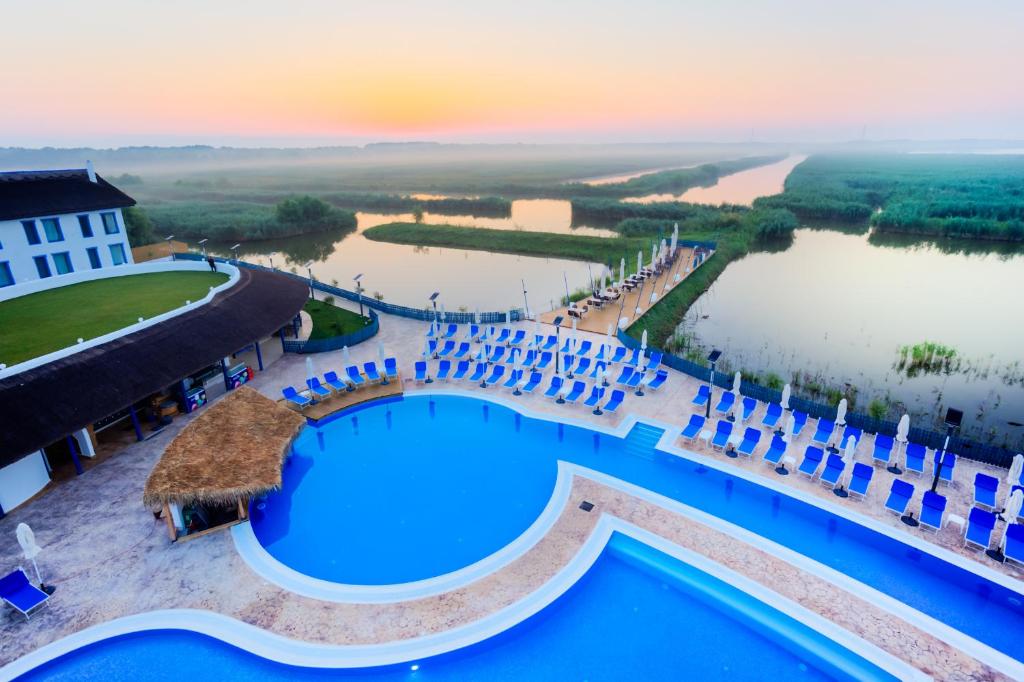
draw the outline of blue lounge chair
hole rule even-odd
[[[438,350],[436,354],[438,358],[446,357],[454,351],[456,347],[456,343],[450,340],[449,341],[445,341],[444,345]]]
[[[627,365],[634,367],[637,367],[640,363],[640,359],[641,357],[639,348],[635,348],[632,353],[632,354],[628,360],[626,360]]]
[[[766,412],[761,422],[762,426],[767,428],[774,429],[778,426],[782,416],[783,411],[781,405],[777,403],[769,403],[767,407]]]
[[[587,376],[592,379],[598,379],[602,371],[607,369],[606,363],[602,361],[595,361],[592,369]]]
[[[586,389],[585,383],[581,381],[575,381],[570,391],[565,397],[565,401],[568,403],[574,403],[582,396]]]
[[[557,337],[554,335],[548,335],[543,345],[540,349],[542,351],[550,351],[554,349],[557,344]]]
[[[541,353],[540,357],[535,366],[535,368],[542,371],[546,369],[552,362],[553,356],[551,352],[546,351]]]
[[[447,339],[451,339],[455,337],[458,331],[458,327],[457,324],[449,324],[443,338]]]
[[[523,393],[531,393],[538,387],[541,382],[543,377],[542,373],[536,371],[531,373],[528,381],[522,388]]]
[[[712,446],[717,449],[724,449],[728,442],[728,440],[732,433],[733,423],[723,419],[719,419],[716,426],[716,431],[712,439]]]
[[[301,408],[308,406],[313,402],[311,399],[298,393],[294,387],[291,386],[287,386],[282,389],[282,394],[285,400]]]
[[[552,377],[549,386],[544,393],[544,397],[557,398],[564,385],[564,381],[562,377],[556,375]]]
[[[921,526],[937,531],[941,529],[945,510],[947,503],[947,499],[943,496],[930,490],[925,490],[923,497],[919,520]]]
[[[853,466],[848,490],[851,495],[857,495],[861,497],[866,497],[873,475],[874,469],[869,465],[864,463],[856,462]]]
[[[773,435],[769,448],[765,453],[763,459],[764,462],[774,466],[778,466],[786,452],[787,448],[787,443],[780,435]]]
[[[808,419],[807,413],[805,412],[795,410],[791,413],[794,418],[794,429],[793,433],[794,437],[799,436],[806,424]]]
[[[632,376],[630,376],[628,381],[626,382],[626,386],[631,389],[639,389],[641,383],[644,377],[644,372],[639,370],[633,372]]]
[[[537,353],[533,350],[529,350],[525,355],[521,364],[525,367],[533,367],[537,360]]]
[[[885,503],[885,508],[891,511],[900,517],[904,516],[915,491],[913,485],[900,479],[894,479],[891,485],[890,493]]]
[[[623,361],[626,355],[626,349],[622,346],[617,346],[609,360],[609,362],[614,363],[618,363]]]
[[[820,445],[827,445],[835,428],[835,421],[820,418],[818,421],[816,431],[812,437],[811,442]]]
[[[335,371],[327,371],[324,376],[324,383],[326,384],[334,390],[338,392],[346,390],[349,388],[349,384],[340,380],[339,379]]]
[[[972,507],[969,514],[967,526],[965,530],[964,546],[972,545],[984,550],[988,549],[991,540],[991,536],[996,522],[996,515],[992,512],[976,507]]]
[[[399,375],[398,373],[397,362],[396,358],[392,357],[390,358],[386,358],[384,362],[385,374],[388,379],[397,379]]]
[[[475,324],[471,324],[466,338],[471,341],[475,341],[479,339],[482,335],[482,331],[480,326]]]
[[[500,364],[492,366],[490,375],[481,382],[485,387],[498,383],[505,374],[505,366]]]
[[[646,369],[652,370],[660,366],[661,362],[663,358],[663,353],[654,351],[651,354],[646,365]]]
[[[978,472],[975,477],[974,486],[974,503],[991,509],[995,509],[999,480],[997,478]]]
[[[486,363],[482,362],[478,362],[475,367],[473,374],[469,377],[469,381],[476,383],[482,381],[486,373]]]
[[[703,415],[691,414],[689,421],[685,428],[683,429],[681,434],[684,439],[692,442],[701,432],[705,426],[706,420]]]
[[[23,570],[19,568],[0,579],[0,599],[23,615],[27,621],[36,612],[47,605],[50,595],[32,584]]]
[[[924,471],[924,463],[927,452],[927,447],[916,443],[908,443],[906,447],[906,470],[922,475]]]
[[[503,358],[505,354],[506,350],[506,346],[495,346],[488,360],[492,364],[500,362]]]
[[[845,451],[846,445],[849,439],[853,438],[856,442],[858,446],[860,444],[863,434],[861,429],[847,425],[844,429],[842,437],[838,448]]]
[[[433,323],[428,326],[428,329],[426,335],[427,339],[433,338],[438,335],[435,329],[435,325]]]
[[[1010,524],[1006,530],[1005,543],[1003,550],[1004,556],[1008,559],[1024,565],[1024,525],[1018,524]]]
[[[592,408],[596,408],[600,400],[603,398],[604,390],[601,386],[596,385],[591,388],[591,392],[584,401],[584,405]]]
[[[518,329],[508,343],[512,346],[518,346],[522,344],[526,337],[526,333],[523,329]]]
[[[943,453],[936,449],[933,458],[933,474],[938,471],[940,460],[942,465],[939,475],[939,480],[951,484],[957,460],[955,453],[949,452]]]
[[[515,389],[521,380],[522,374],[522,370],[511,369],[508,378],[504,383],[502,387],[510,389]]]
[[[619,385],[627,386],[629,381],[632,377],[634,373],[633,368],[628,366],[624,366],[621,371],[619,376],[616,380],[615,383]]]
[[[494,340],[495,343],[500,345],[505,343],[510,339],[511,333],[509,328],[502,328],[498,336]]]
[[[576,350],[574,354],[581,357],[588,356],[593,346],[592,342],[589,340],[584,340]]]
[[[625,395],[622,390],[615,389],[611,391],[611,396],[609,400],[602,409],[606,413],[612,413],[616,412],[623,402]]]
[[[422,353],[422,357],[432,357],[436,356],[438,345],[436,340],[429,340],[427,346],[427,350]]]
[[[318,401],[330,397],[332,391],[321,384],[319,378],[315,377],[311,377],[305,381],[312,396]]]
[[[451,371],[451,362],[448,360],[441,360],[439,363],[437,372],[436,373],[436,378],[441,381],[447,381],[448,378]]]
[[[544,343],[544,339],[543,335],[534,335],[527,343],[526,347],[530,349],[539,350]]]
[[[651,390],[656,390],[662,386],[667,381],[668,375],[667,370],[658,370],[652,374],[647,376],[644,380],[644,385]]]
[[[592,362],[590,358],[577,356],[578,360],[576,365],[573,371],[577,374],[584,375],[590,368]]]
[[[893,437],[881,434],[876,434],[874,441],[873,453],[872,456],[874,461],[883,465],[888,465],[890,460],[894,444]]]
[[[804,457],[798,468],[799,472],[813,479],[824,457],[824,453],[822,449],[812,445],[810,445],[806,448]]]
[[[598,352],[594,357],[595,361],[602,361],[606,360],[606,350],[608,351],[607,355],[610,355],[610,346],[606,346],[603,342],[598,348]]]
[[[418,361],[414,363],[415,382],[422,383],[426,381],[427,377],[427,363],[424,361]]]
[[[822,472],[820,477],[819,482],[830,487],[836,487],[845,469],[845,463],[840,455],[834,454],[830,454],[826,461],[825,468]]]
[[[358,368],[355,364],[346,368],[346,374],[350,382],[357,388],[358,388],[366,384],[366,381],[360,373]],[[424,361],[423,365],[427,365]]]
[[[563,355],[568,354],[572,352],[571,345],[572,341],[571,337],[567,337],[562,346],[559,350],[559,353]]]
[[[737,449],[738,454],[748,455],[752,457],[757,446],[762,436],[761,431],[755,428],[748,427],[745,431],[743,439]]]
[[[364,373],[369,381],[372,383],[379,383],[382,379],[374,361],[364,363],[363,367]]]
[[[465,358],[470,354],[471,350],[471,346],[469,342],[461,342],[456,352],[452,355],[453,359],[459,360]]]
[[[731,411],[735,403],[735,394],[731,391],[725,391],[722,395],[715,409],[718,413],[727,414]]]
[[[571,354],[565,353],[567,354],[563,354],[561,371],[565,372],[567,375],[571,375],[573,370],[574,362],[574,356]]]
[[[460,380],[464,378],[467,374],[469,370],[470,362],[467,360],[458,362],[456,369],[451,378],[455,380]]]
[[[742,408],[741,421],[744,422],[748,421],[757,407],[757,401],[751,397],[744,397],[741,403]]]
[[[693,405],[701,407],[707,404],[711,395],[710,386],[706,385],[701,385],[698,389],[697,393],[691,401]]]

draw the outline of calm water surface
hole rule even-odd
[[[711,289],[694,304],[679,330],[692,333],[701,346],[722,348],[733,368],[776,373],[787,380],[796,373],[818,374],[826,385],[854,384],[859,390],[857,401],[862,410],[872,398],[890,398],[905,404],[920,425],[940,417],[948,406],[965,410],[965,432],[1019,449],[1024,441],[1024,331],[1024,253],[995,253],[991,244],[970,252],[971,244],[953,242],[951,248],[932,244],[884,243],[878,238],[837,232],[797,229],[792,246],[782,252],[756,253],[730,264]],[[955,348],[960,365],[947,372],[909,374],[897,368],[900,346],[933,341]]]
[[[780,193],[783,189],[783,183],[793,168],[805,159],[807,155],[792,155],[781,161],[739,172],[720,178],[717,184],[709,187],[698,187],[692,188],[681,194],[653,194],[624,200],[639,203],[646,203],[676,201],[717,205],[723,203],[749,205],[758,197]]]

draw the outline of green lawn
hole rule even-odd
[[[79,337],[88,340],[111,332],[137,322],[139,316],[147,319],[185,304],[186,300],[196,301],[204,297],[211,288],[227,281],[226,274],[207,272],[167,272],[116,277],[70,285],[17,298],[0,303],[0,363],[11,365],[76,344]]]
[[[308,300],[303,308],[311,317],[313,326],[309,339],[316,339],[328,338],[353,333],[371,323],[370,318],[361,316],[357,313],[346,310],[320,300]]]

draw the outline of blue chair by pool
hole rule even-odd
[[[626,386],[631,389],[639,389],[641,383],[644,377],[644,371],[634,371],[632,375],[626,383]]]
[[[587,374],[588,378],[595,379],[599,378],[603,370],[607,370],[607,364],[603,361],[595,361],[592,370]]]
[[[600,385],[594,385],[591,389],[590,393],[583,403],[586,407],[596,408],[599,402],[603,398],[604,390]]]
[[[874,440],[873,452],[872,456],[874,461],[885,466],[889,464],[894,445],[893,437],[881,434],[876,434]]]
[[[794,437],[799,436],[806,424],[808,419],[808,413],[796,410],[793,410],[792,415],[794,418],[794,429],[793,433]]]
[[[735,394],[731,391],[725,391],[722,395],[718,403],[715,408],[716,411],[721,414],[726,414],[731,411],[735,403]]]
[[[567,353],[563,354],[561,371],[567,374],[571,374],[573,370],[574,362],[574,355]]]
[[[468,360],[464,360],[457,363],[456,369],[451,378],[454,380],[460,380],[464,379],[467,374],[469,370],[470,363]]]
[[[290,386],[287,386],[282,389],[282,395],[286,401],[301,408],[311,405],[313,401],[309,398],[298,393],[294,387]]]
[[[427,377],[427,363],[424,361],[418,361],[414,363],[414,378],[417,383],[422,383],[426,381]]]
[[[435,330],[435,326],[432,322],[432,324],[428,326],[426,337],[427,339],[433,338],[438,335],[437,331]]]
[[[980,472],[975,475],[974,486],[974,503],[991,509],[995,509],[998,488],[999,486],[999,479]]]
[[[346,374],[350,382],[357,388],[358,388],[366,384],[366,381],[359,371],[357,365],[353,365],[346,367]],[[426,362],[422,362],[425,366]]]
[[[570,391],[565,397],[565,401],[568,403],[575,403],[584,393],[586,389],[585,383],[581,381],[574,381],[574,382]]]
[[[771,429],[777,428],[781,419],[783,411],[781,405],[777,403],[769,403],[767,407],[766,412],[761,422],[761,426]]]
[[[617,363],[622,362],[625,358],[627,351],[624,346],[617,346],[609,360],[609,362],[613,363]]]
[[[1004,556],[1009,560],[1024,564],[1024,525],[1014,523],[1008,526],[1006,531],[1005,542],[1003,549]]]
[[[544,342],[544,335],[535,335],[527,342],[526,347],[530,349],[539,350]]]
[[[543,344],[540,348],[541,351],[552,351],[556,347],[557,343],[557,337],[554,335],[548,335],[546,339]]]
[[[774,466],[778,466],[786,452],[787,448],[787,443],[780,435],[773,435],[769,448],[765,453],[762,461]]]
[[[522,370],[511,369],[509,373],[508,379],[504,382],[503,387],[509,389],[515,389],[519,383],[522,377]]]
[[[846,465],[841,456],[834,454],[830,454],[826,461],[825,468],[822,472],[820,477],[819,482],[830,487],[835,488],[838,484],[839,480],[843,473]]]
[[[851,473],[851,477],[848,490],[851,495],[856,495],[862,498],[866,496],[873,476],[874,470],[870,465],[859,462],[855,462]]]
[[[751,397],[744,397],[741,403],[741,421],[744,422],[748,421],[757,407],[757,401]]]
[[[335,371],[327,371],[324,376],[324,383],[337,392],[348,390],[349,384],[340,380]]]
[[[509,341],[509,345],[514,346],[518,346],[522,344],[526,337],[526,333],[523,329],[518,329]]]
[[[488,361],[493,364],[501,361],[504,357],[506,350],[506,346],[495,346],[492,353],[488,358]]]
[[[683,429],[681,434],[684,439],[692,442],[701,432],[705,426],[706,420],[703,415],[691,414],[689,421],[685,428]]]
[[[916,443],[908,443],[906,447],[906,452],[905,454],[907,471],[913,472],[919,474],[923,474],[924,470],[924,463],[928,449],[924,446]]]
[[[936,450],[933,457],[933,475],[938,470],[940,461],[943,465],[939,474],[939,480],[951,484],[957,460],[955,453],[949,452],[942,453],[941,451]]]
[[[693,405],[702,407],[706,405],[709,400],[711,395],[710,388],[708,385],[701,385],[698,389],[697,393],[691,401]]]
[[[571,353],[571,345],[572,341],[571,337],[567,337],[563,343],[561,349],[559,349],[559,353],[563,355]]]
[[[738,454],[746,455],[752,457],[762,435],[759,429],[749,427],[745,430],[743,439],[737,449]]]
[[[633,367],[637,367],[640,363],[640,359],[641,357],[639,348],[635,348],[632,353],[630,357],[626,360],[626,364]]]
[[[32,584],[22,569],[19,568],[0,579],[0,599],[20,613],[28,620],[36,612],[47,605],[50,595]]]
[[[972,545],[982,550],[987,550],[991,540],[991,536],[996,522],[996,515],[992,512],[976,507],[972,507],[969,514],[967,526],[965,530],[964,542],[964,546]]]
[[[482,362],[478,362],[475,367],[473,374],[469,377],[469,381],[474,383],[481,382],[486,374],[486,363]]]
[[[507,343],[511,335],[511,332],[509,328],[502,328],[499,334],[494,340],[495,344],[501,345]]]
[[[440,381],[447,381],[451,371],[451,362],[448,360],[441,360],[438,365],[438,368],[436,374],[436,378]]]
[[[564,381],[562,377],[556,375],[552,377],[549,386],[544,393],[544,397],[557,398],[564,385]]]
[[[578,360],[573,372],[580,375],[585,375],[590,368],[592,362],[590,358],[588,357],[577,356]]]
[[[656,390],[662,386],[667,381],[668,375],[667,370],[658,370],[651,375],[649,375],[644,379],[643,383],[649,390]]]
[[[633,368],[629,366],[623,366],[620,373],[619,377],[615,381],[616,384],[624,386],[627,386],[629,381],[632,377],[635,372]]]
[[[381,383],[382,378],[374,361],[364,363],[363,368],[364,374],[371,383]]]
[[[422,353],[422,357],[433,357],[437,352],[438,344],[436,340],[429,340],[427,346],[427,350]]]
[[[812,445],[810,445],[806,448],[804,457],[798,468],[799,473],[803,474],[813,479],[824,457],[824,453],[822,449]]]
[[[436,354],[438,358],[446,357],[454,351],[456,347],[455,341],[448,340],[450,341],[445,341],[444,345],[438,350]]]
[[[598,351],[594,357],[595,361],[606,361],[606,350],[609,357],[611,348],[603,343],[598,347]]]
[[[455,353],[453,353],[452,358],[458,360],[465,358],[470,354],[471,350],[471,346],[469,342],[462,342]]]
[[[509,347],[508,353],[505,362],[509,365],[513,365],[517,364],[518,359],[522,353],[522,349],[515,347]]]
[[[525,393],[532,393],[541,383],[543,376],[541,372],[534,371],[531,374],[527,383],[520,389]]]
[[[652,370],[660,366],[663,358],[663,353],[655,351],[651,353],[651,354],[647,361],[646,368],[648,370]]]
[[[588,356],[593,346],[592,341],[588,340],[583,340],[579,347],[576,349],[575,354],[578,356]]]
[[[827,445],[835,428],[835,421],[819,418],[815,433],[812,437],[811,442],[822,446]]]
[[[913,485],[900,479],[893,479],[891,486],[890,493],[885,503],[885,508],[902,517],[904,516],[915,491]]]
[[[530,350],[526,352],[526,353],[521,364],[525,367],[532,367],[536,364],[537,358],[537,354],[535,350]]]
[[[306,380],[307,386],[312,396],[318,401],[329,397],[332,393],[332,391],[322,385],[318,377],[311,377]]]
[[[610,399],[603,408],[605,413],[612,413],[616,412],[623,402],[625,395],[622,390],[615,389],[612,390]]]
[[[858,446],[860,444],[863,434],[861,429],[848,425],[844,429],[842,437],[839,445],[839,449],[845,451],[846,445],[849,439],[853,438],[856,442]]]
[[[718,449],[724,449],[728,442],[728,440],[732,433],[733,423],[723,419],[718,419],[716,427],[716,431],[712,439],[712,447]]]
[[[397,379],[399,375],[396,357],[385,358],[384,364],[385,374],[388,379]]]
[[[470,341],[475,341],[479,339],[482,335],[482,330],[480,326],[475,324],[470,324],[468,332],[466,338]]]
[[[940,530],[942,526],[944,514],[948,500],[943,496],[930,490],[925,490],[923,497],[919,520],[921,526],[936,531]]]
[[[500,364],[492,366],[490,375],[481,382],[485,387],[498,383],[505,374],[505,366]]]
[[[458,328],[457,324],[449,324],[443,338],[450,339],[454,338],[457,334]]]
[[[535,366],[535,368],[542,371],[546,369],[551,363],[553,359],[552,352],[546,351],[541,353],[540,357]]]

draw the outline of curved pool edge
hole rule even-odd
[[[679,546],[658,535],[611,515],[602,514],[593,531],[572,559],[540,588],[518,601],[477,621],[440,633],[387,643],[358,645],[338,645],[314,643],[283,636],[219,613],[194,609],[176,609],[153,611],[120,618],[93,626],[46,645],[0,668],[0,679],[14,679],[76,650],[111,638],[153,630],[186,630],[211,637],[265,659],[292,666],[311,668],[366,668],[409,663],[449,653],[484,641],[516,626],[543,610],[572,588],[590,569],[608,545],[614,533],[620,533],[723,581],[758,601],[818,633],[884,671],[906,681],[931,679],[909,664],[793,601],[701,555]]]

